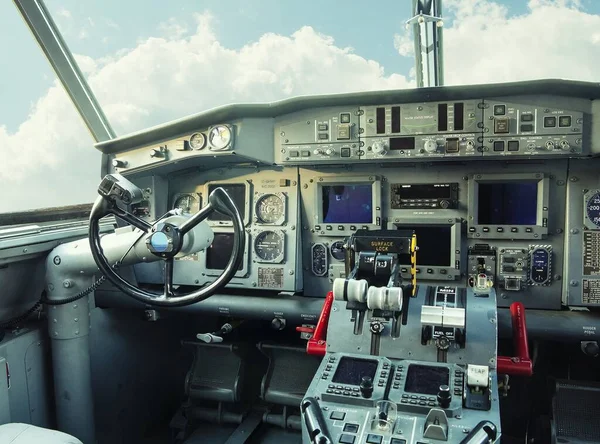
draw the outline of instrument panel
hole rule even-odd
[[[441,92],[373,93],[293,100],[267,107],[246,105],[238,110],[202,115],[149,131],[144,140],[133,138],[99,144],[108,153],[112,168],[146,188],[146,198],[135,213],[150,220],[173,208],[192,215],[204,205],[211,190],[218,186],[225,188],[239,208],[246,228],[246,255],[230,287],[320,297],[330,290],[334,278],[345,277],[346,239],[358,229],[412,229],[418,234],[417,279],[429,285],[459,285],[479,291],[495,287],[500,307],[519,300],[529,308],[559,309],[563,306],[600,306],[600,187],[596,115],[600,113],[600,104],[581,93],[573,94],[558,82],[554,89],[562,94],[554,95],[535,85],[499,86],[442,88]],[[218,215],[208,220],[216,235],[211,248],[177,261],[174,278],[179,285],[203,285],[215,279],[230,255],[233,229],[230,220]],[[135,267],[138,280],[150,283],[157,279],[155,265],[145,264]],[[401,270],[404,278],[409,278],[410,260],[406,257]],[[151,137],[165,142],[151,143]]]

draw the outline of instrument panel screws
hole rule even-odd
[[[197,279],[195,280],[194,281],[195,284],[199,284],[199,280]]]
[[[293,270],[289,270],[288,274],[289,272],[289,275],[293,275],[294,273],[294,271]]]
[[[71,288],[73,285],[71,281],[70,280],[67,280],[63,281],[63,284],[64,288]]]
[[[576,228],[572,228],[570,231],[571,234],[578,234],[579,232],[580,231]]]
[[[311,122],[309,121],[307,121],[307,123],[309,126]]]
[[[570,282],[570,286],[575,287],[579,286],[578,285],[578,282],[575,280],[571,280]]]
[[[61,259],[58,255],[53,258],[53,262],[55,265],[59,265],[61,263]]]
[[[23,251],[23,253],[27,253],[28,249],[26,248],[24,248]]]
[[[577,182],[579,179],[576,177],[571,177],[569,180],[572,182]]]

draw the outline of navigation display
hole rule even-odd
[[[360,385],[362,378],[367,377],[374,379],[378,365],[378,361],[346,357],[342,357],[332,380],[333,383]]]
[[[480,182],[478,185],[478,206],[477,213],[479,225],[537,225],[538,182],[533,181],[519,182],[510,181],[512,182],[490,182],[492,183]]]
[[[209,195],[215,188],[223,188],[229,195],[239,211],[242,221],[246,215],[246,186],[243,184],[212,184],[208,186]],[[213,221],[223,221],[232,220],[228,217],[218,212],[214,212],[208,216],[208,220]]]
[[[449,369],[444,367],[431,366],[411,364],[408,369],[406,382],[404,390],[405,392],[422,394],[427,395],[435,395],[438,393],[440,385],[449,385]]]
[[[206,265],[207,269],[224,270],[231,256],[233,248],[234,234],[232,233],[215,233],[213,243],[206,249]],[[237,270],[243,270],[243,260],[241,260]]]
[[[417,266],[437,266],[446,267],[453,266],[452,261],[452,227],[441,225],[430,226],[422,225],[395,225],[400,229],[405,229],[414,230],[417,236],[417,244],[419,249],[417,253]],[[410,266],[410,254],[400,254],[399,261],[401,265]]]
[[[373,224],[373,193],[371,184],[361,184],[359,185],[322,185],[322,212],[323,218],[322,223],[360,223]]]

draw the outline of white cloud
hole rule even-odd
[[[569,0],[529,0],[527,13],[511,17],[507,8],[497,2],[489,0],[448,0],[444,3],[446,10],[445,15],[452,17],[451,26],[444,26],[444,56],[446,84],[471,84],[526,80],[544,78],[561,78],[579,80],[596,81],[600,70],[600,59],[589,56],[600,52],[600,16],[584,12],[579,1]],[[401,55],[412,54],[412,49],[407,43],[411,36],[405,33],[395,36],[396,47]]]
[[[294,95],[354,91],[366,89],[393,89],[411,86],[404,76],[396,74],[386,75],[381,65],[353,53],[350,48],[338,48],[332,38],[318,33],[306,26],[289,36],[265,34],[257,41],[235,50],[224,47],[214,35],[211,15],[197,15],[197,29],[191,34],[181,31],[162,38],[152,37],[140,42],[135,48],[121,51],[111,58],[96,60],[82,56],[77,57],[113,126],[121,134],[231,102],[271,101]],[[3,184],[0,205],[0,212],[71,203],[90,202],[95,198],[99,180],[100,156],[92,147],[92,142],[84,126],[61,86],[55,85],[38,101],[28,119],[12,134],[0,125],[0,145],[3,151],[4,166],[0,170],[0,180]]]
[[[62,8],[57,11],[57,16],[67,19],[71,19],[72,17],[72,15],[70,11],[64,8]]]

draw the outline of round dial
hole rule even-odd
[[[184,214],[193,214],[199,211],[200,203],[199,196],[192,194],[182,194],[177,197],[174,204],[174,209],[181,209]]]
[[[232,137],[232,133],[229,127],[222,125],[211,128],[209,135],[209,141],[211,145],[214,149],[219,150],[226,148],[230,144]]]
[[[255,252],[259,259],[266,261],[275,261],[283,257],[284,243],[283,235],[274,231],[264,231],[257,235],[254,245]]]
[[[341,261],[345,260],[345,245],[344,247],[345,242],[343,241],[336,241],[331,245],[330,250],[332,257],[337,260]]]
[[[267,224],[275,224],[283,222],[285,210],[283,198],[274,194],[270,194],[262,197],[258,200],[256,210],[257,216],[260,222]]]
[[[190,146],[192,149],[199,150],[203,149],[206,145],[206,136],[202,133],[194,133],[190,138],[189,142]]]
[[[588,199],[586,203],[586,215],[590,222],[597,227],[600,228],[600,192],[597,192]]]

